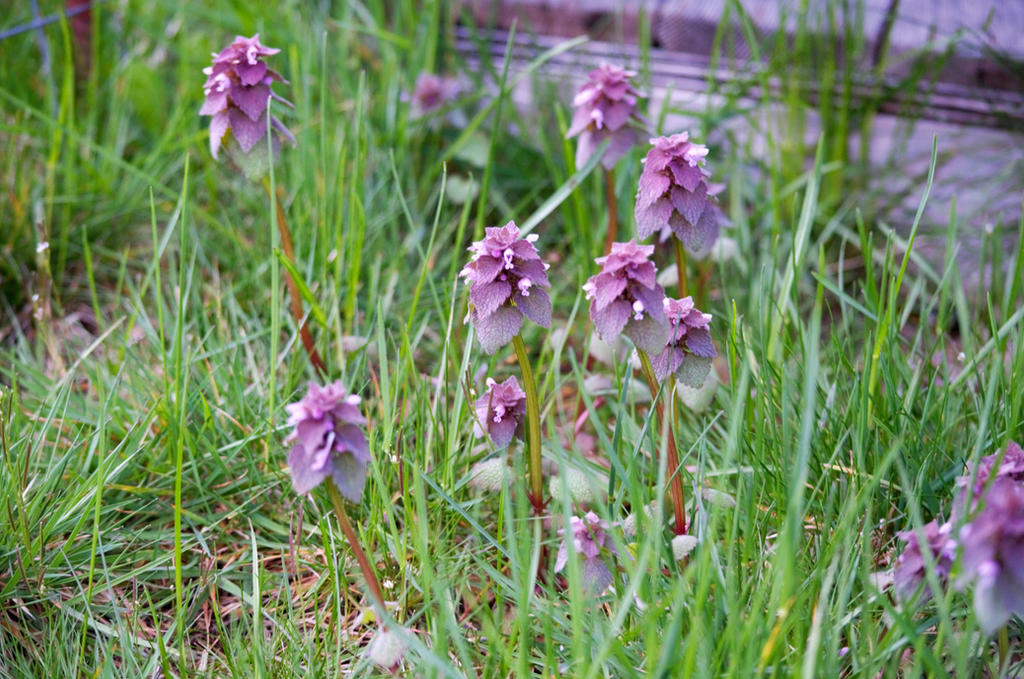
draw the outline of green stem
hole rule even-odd
[[[679,294],[679,298],[683,298],[687,296],[686,254],[682,244],[678,237],[673,236],[672,241],[674,246],[674,250],[677,269],[677,281]]]
[[[358,537],[348,517],[343,500],[337,488],[329,478],[326,483],[338,522],[351,547],[372,595],[374,605],[377,609],[377,617],[383,626],[384,615],[385,611],[383,594],[374,570],[366,554],[360,545]]]
[[[543,485],[541,470],[541,434],[539,402],[536,384],[526,348],[520,334],[513,337],[513,344],[520,367],[526,394],[527,422],[528,426],[528,471],[530,482],[530,498],[535,511],[538,515],[542,512],[545,504],[542,499]]]
[[[1009,659],[1009,646],[1008,627],[1005,623],[999,632],[998,639],[998,655],[999,659],[998,666],[998,676],[1004,676],[1004,672],[1008,667]]]
[[[608,225],[604,249],[605,254],[610,252],[612,243],[617,239],[617,208],[615,190],[614,169],[606,169],[604,172],[606,192],[606,197],[608,208]]]
[[[700,309],[706,309],[709,282],[712,270],[710,259],[703,259],[699,265],[699,274],[697,282],[697,289],[695,297],[695,305]]]
[[[667,430],[667,441],[664,447],[664,452],[667,457],[667,472],[669,476],[669,494],[672,502],[676,535],[686,534],[686,520],[683,487],[678,453],[670,416],[675,412],[674,403],[675,382],[674,377],[670,376],[666,386],[669,396],[669,409],[667,415],[662,401],[657,399],[659,384],[648,356],[643,350],[637,349],[643,372],[651,392],[658,415],[660,424]]]

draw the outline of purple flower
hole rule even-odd
[[[219,149],[233,138],[242,154],[248,154],[259,145],[259,152],[264,152],[265,142],[261,144],[267,132],[267,105],[271,97],[287,105],[292,105],[271,90],[272,82],[288,83],[278,73],[269,69],[263,59],[281,50],[260,45],[258,33],[251,38],[237,36],[234,42],[218,54],[213,54],[213,65],[202,70],[208,76],[204,86],[205,99],[199,115],[212,116],[210,127],[210,144],[212,155],[217,159]],[[270,124],[278,133],[275,144],[282,138],[294,144],[295,140],[291,133],[279,120],[271,115]],[[228,130],[233,134],[231,138],[226,137]]]
[[[481,436],[485,433],[489,436],[494,446],[500,448],[508,445],[515,436],[524,441],[526,409],[526,394],[520,387],[515,377],[510,377],[501,384],[490,378],[487,379],[487,392],[476,401],[475,408],[476,418],[474,426],[475,436]]]
[[[492,354],[518,334],[524,316],[544,327],[550,327],[552,308],[551,301],[545,289],[551,287],[546,272],[548,266],[542,262],[534,244],[538,237],[534,233],[521,240],[518,227],[511,220],[504,227],[487,227],[485,238],[473,244],[469,249],[474,255],[472,261],[466,265],[460,273],[470,285],[470,315],[466,318],[472,320],[478,338],[486,353]]]
[[[612,140],[601,161],[603,166],[609,170],[635,144],[639,142],[641,131],[646,128],[646,122],[636,110],[637,99],[642,96],[632,85],[628,79],[637,74],[619,67],[603,64],[588,74],[588,80],[580,89],[572,102],[576,109],[566,139],[579,135],[576,157],[576,164],[578,168],[585,164],[599,144],[607,138]]]
[[[670,337],[664,309],[665,291],[656,283],[656,266],[648,259],[655,247],[639,245],[633,240],[626,243],[613,243],[609,254],[594,260],[603,267],[600,273],[590,278],[582,287],[590,301],[590,315],[596,329],[605,342],[613,343],[620,334],[625,334],[640,349],[652,354],[661,352]]]
[[[601,556],[603,550],[616,554],[614,546],[608,539],[607,533],[609,526],[607,522],[601,519],[594,512],[589,512],[582,518],[571,516],[569,530],[560,529],[558,534],[567,535],[557,554],[554,572],[559,572],[568,564],[570,544],[574,551],[582,556],[582,573],[584,585],[594,594],[601,594],[612,582],[612,573]]]
[[[898,537],[908,544],[903,553],[898,557],[893,582],[898,594],[907,601],[915,594],[921,584],[926,581],[925,575],[927,563],[916,531],[911,530],[898,533]],[[922,527],[927,543],[927,550],[935,567],[940,582],[944,582],[948,579],[955,557],[956,541],[950,537],[953,525],[949,522],[940,525],[934,520]],[[926,593],[930,597],[932,593],[926,588]]]
[[[963,588],[969,581],[974,583],[974,608],[979,623],[984,631],[990,634],[1004,625],[1013,614],[1024,616],[1024,487],[1008,478],[998,478],[986,495],[986,507],[970,522],[960,530],[960,541],[963,552],[963,573],[957,582],[957,588]]]
[[[644,162],[644,168],[640,178],[635,210],[638,236],[643,239],[660,232],[667,226],[690,252],[700,256],[709,251],[719,233],[718,217],[709,195],[707,178],[709,174],[703,167],[708,150],[706,146],[690,143],[687,132],[651,139],[652,146]]]
[[[423,72],[418,77],[411,96],[410,115],[411,119],[419,119],[440,109],[455,99],[459,92],[460,88],[456,79],[431,73]]]
[[[959,477],[956,482],[957,486],[967,489],[971,484],[971,478],[974,477],[974,482],[970,489],[972,497],[976,500],[981,496],[994,473],[996,479],[1007,478],[1019,484],[1024,482],[1024,451],[1017,442],[1009,441],[999,461],[1000,456],[998,452],[981,458],[974,473]]]
[[[308,493],[329,476],[342,495],[354,502],[359,502],[365,481],[370,454],[363,427],[367,422],[358,409],[360,398],[355,395],[348,395],[340,381],[322,387],[310,382],[306,396],[299,401],[286,406],[289,416],[288,423],[296,428],[286,441],[296,441],[289,454],[288,460],[295,490],[301,494]]]
[[[670,338],[662,351],[651,359],[652,366],[658,380],[663,380],[673,372],[681,383],[694,388],[700,388],[711,369],[711,361],[718,354],[712,342],[709,330],[711,315],[703,313],[695,308],[691,296],[680,299],[673,299],[666,297],[663,302],[665,312],[671,331]]]

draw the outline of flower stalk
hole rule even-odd
[[[681,299],[688,296],[687,287],[686,254],[682,242],[679,238],[673,237],[671,239],[673,243],[677,272],[677,278],[678,294]]]
[[[526,393],[527,427],[528,471],[530,487],[530,499],[536,514],[541,514],[546,504],[543,500],[543,483],[541,465],[541,435],[539,399],[535,380],[527,351],[522,339],[521,335],[517,334],[513,339],[513,344],[520,367],[523,381],[523,387]]]
[[[660,425],[667,430],[667,440],[663,451],[667,458],[667,463],[669,478],[669,492],[673,508],[674,522],[674,531],[676,535],[686,534],[686,522],[684,496],[678,452],[671,422],[669,418],[671,414],[675,412],[674,403],[675,381],[674,377],[670,376],[667,381],[666,386],[669,396],[669,407],[667,415],[663,402],[657,398],[659,384],[649,357],[645,351],[637,349],[644,375],[652,394]]]
[[[616,196],[615,191],[614,168],[609,168],[604,170],[607,206],[608,206],[608,224],[606,237],[604,245],[603,254],[608,254],[611,250],[612,243],[616,241],[618,228]]]
[[[327,485],[330,498],[340,527],[351,547],[371,593],[373,604],[377,610],[378,620],[383,621],[385,612],[384,599],[380,585],[374,570],[366,554],[359,543],[358,537],[348,517],[341,494],[333,482],[329,481]]]
[[[307,325],[303,318],[303,312],[301,299],[297,284],[290,271],[286,271],[286,283],[288,288],[290,308],[292,315],[299,330],[300,338],[312,364],[322,378],[326,376],[327,372],[326,366],[316,349],[315,344]],[[295,263],[294,247],[291,233],[280,199],[274,201],[269,178],[264,177],[263,184],[268,196],[276,206],[277,222],[283,254],[294,267]]]

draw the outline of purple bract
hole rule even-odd
[[[534,243],[538,237],[533,234],[521,239],[518,227],[511,220],[504,227],[487,227],[485,238],[473,244],[469,249],[474,255],[472,261],[465,266],[460,273],[470,285],[470,298],[471,310],[468,319],[472,320],[478,338],[485,352],[491,355],[514,338],[519,332],[524,316],[544,327],[550,327],[552,308],[551,301],[545,289],[551,287],[546,272],[548,267],[541,260]]]
[[[635,144],[639,142],[640,135],[646,128],[646,122],[636,109],[638,98],[642,96],[632,85],[629,79],[637,73],[619,67],[603,64],[588,74],[588,79],[575,96],[573,104],[576,109],[566,138],[579,137],[576,156],[577,169],[584,165],[600,143],[606,139],[612,139],[601,161],[602,165],[609,170]]]
[[[294,426],[294,430],[287,440],[296,442],[287,457],[295,490],[301,494],[307,493],[329,477],[344,497],[359,503],[365,481],[370,454],[363,428],[367,422],[358,409],[360,397],[348,394],[340,382],[335,382],[322,387],[310,382],[306,395],[300,401],[285,406],[289,414],[288,424]]]
[[[488,391],[475,402],[475,415],[474,432],[478,437],[485,433],[489,436],[494,446],[499,448],[507,446],[515,436],[524,441],[526,409],[526,394],[520,387],[515,377],[510,377],[500,384],[488,377],[487,383]]]
[[[665,291],[656,283],[656,266],[648,259],[654,250],[653,246],[642,246],[631,240],[626,243],[613,243],[609,254],[594,260],[603,267],[600,273],[590,278],[583,286],[587,299],[591,300],[590,315],[596,329],[605,342],[613,343],[621,333],[630,338],[637,347],[650,354],[660,353],[665,346],[670,335],[664,309]]]
[[[644,162],[644,168],[640,178],[635,210],[638,237],[644,239],[668,227],[688,251],[699,256],[706,254],[717,239],[719,231],[718,216],[708,192],[707,171],[702,167],[708,152],[707,146],[690,143],[686,132],[670,136],[651,139],[652,146]]]
[[[602,551],[609,551],[615,555],[615,547],[608,538],[609,524],[592,512],[588,512],[583,518],[571,516],[569,530],[563,529],[558,533],[566,536],[556,556],[555,572],[561,571],[568,563],[570,547],[582,557],[582,575],[584,584],[593,594],[601,594],[613,581],[612,573],[602,558]]]
[[[662,351],[650,359],[658,381],[662,381],[670,374],[675,374],[680,382],[693,388],[701,387],[710,370],[712,360],[717,354],[710,335],[709,326],[712,316],[695,309],[692,298],[674,299],[666,297],[663,303],[664,309],[671,331],[670,338]]]

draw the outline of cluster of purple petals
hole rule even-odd
[[[456,79],[425,72],[419,75],[411,96],[410,109],[410,118],[417,119],[439,110],[456,99],[460,88]]]
[[[962,570],[953,583],[959,590],[973,584],[975,614],[982,629],[989,635],[1002,627],[1013,615],[1024,616],[1024,452],[1016,442],[1009,442],[1004,452],[983,457],[971,472],[959,478],[956,483],[963,490],[957,500],[954,517],[975,513],[954,538],[951,523],[939,524],[933,521],[922,528],[937,576],[944,584],[948,579],[957,554],[962,555]],[[898,535],[908,545],[896,563],[894,585],[904,598],[910,598],[924,581],[928,563],[916,532],[908,531]]]
[[[922,527],[922,531],[926,540],[928,559],[927,561],[916,531],[905,531],[898,534],[899,538],[908,544],[898,560],[894,573],[894,586],[902,598],[909,600],[926,580],[926,569],[929,561],[934,564],[940,582],[945,583],[949,577],[955,557],[956,542],[951,535],[953,525],[949,522],[941,524],[934,520]],[[926,592],[931,595],[930,588]]]
[[[633,240],[625,243],[613,243],[609,254],[594,260],[602,267],[601,272],[590,278],[583,286],[587,299],[591,300],[590,315],[596,329],[605,342],[613,343],[621,333],[630,338],[638,348],[650,354],[661,353],[670,336],[664,308],[665,292],[656,281],[656,267],[649,259],[655,246],[639,245]]]
[[[963,555],[963,573],[956,583],[959,588],[973,583],[975,614],[982,629],[989,635],[1006,624],[1012,615],[1024,616],[1024,485],[1004,477],[996,480],[985,496],[985,508],[974,518],[961,528],[959,539]]]
[[[719,231],[718,215],[709,191],[708,173],[703,167],[708,150],[706,146],[690,142],[687,132],[651,140],[652,147],[644,161],[644,168],[640,177],[635,209],[638,236],[643,239],[669,228],[689,252],[699,256],[706,254],[717,239]]]
[[[358,407],[360,400],[358,396],[348,394],[341,383],[336,381],[323,387],[311,382],[305,395],[300,401],[285,406],[289,414],[288,424],[295,428],[286,441],[295,443],[287,457],[295,491],[301,494],[308,493],[327,478],[331,479],[342,495],[355,503],[360,500],[367,473],[370,452],[363,428],[366,422]]]
[[[532,234],[520,239],[518,227],[511,220],[504,227],[487,227],[485,238],[469,247],[474,257],[460,272],[470,285],[471,320],[483,349],[489,354],[493,354],[519,333],[524,316],[544,327],[550,327],[552,303],[545,289],[551,287],[546,271],[548,267],[542,261],[534,244],[538,236]]]
[[[608,534],[609,524],[591,511],[582,518],[572,515],[568,530],[563,529],[558,532],[566,536],[556,556],[555,572],[562,571],[568,562],[570,548],[582,557],[582,575],[585,586],[594,594],[600,594],[612,583],[613,577],[609,568],[602,558],[602,551],[616,552]]]
[[[985,489],[989,484],[994,475],[996,479],[1007,478],[1019,484],[1024,483],[1024,451],[1016,442],[1010,441],[1007,445],[1002,455],[995,453],[981,458],[975,468],[973,474],[967,474],[957,479],[957,485],[964,489],[964,493],[971,495],[974,500],[980,498]]]
[[[266,137],[268,100],[272,97],[291,107],[291,104],[274,93],[271,87],[273,82],[287,83],[277,72],[268,68],[263,58],[281,50],[260,45],[258,33],[251,38],[237,36],[234,42],[219,53],[213,55],[213,65],[202,70],[207,76],[204,86],[205,99],[199,115],[212,116],[210,127],[210,146],[215,159],[229,129],[243,154],[248,153]],[[279,120],[271,116],[270,125],[283,137],[292,143],[296,142],[291,133]]]
[[[697,389],[702,386],[711,368],[712,359],[717,355],[709,330],[711,315],[703,313],[695,308],[691,297],[676,299],[665,297],[663,305],[670,329],[670,337],[663,350],[650,360],[658,381],[662,381],[670,374],[674,374],[681,383]]]
[[[619,67],[604,64],[589,73],[587,82],[581,87],[574,99],[573,104],[576,108],[567,138],[579,136],[576,157],[576,167],[582,167],[605,139],[611,139],[609,146],[601,160],[603,166],[609,170],[639,141],[641,132],[646,128],[646,122],[637,111],[637,100],[642,96],[632,85],[629,79],[637,74]]]
[[[474,431],[477,436],[488,435],[495,447],[505,447],[516,437],[523,441],[525,432],[526,404],[526,395],[514,377],[510,377],[501,384],[490,378],[487,379],[487,392],[478,399],[475,404],[476,419],[474,425]]]

